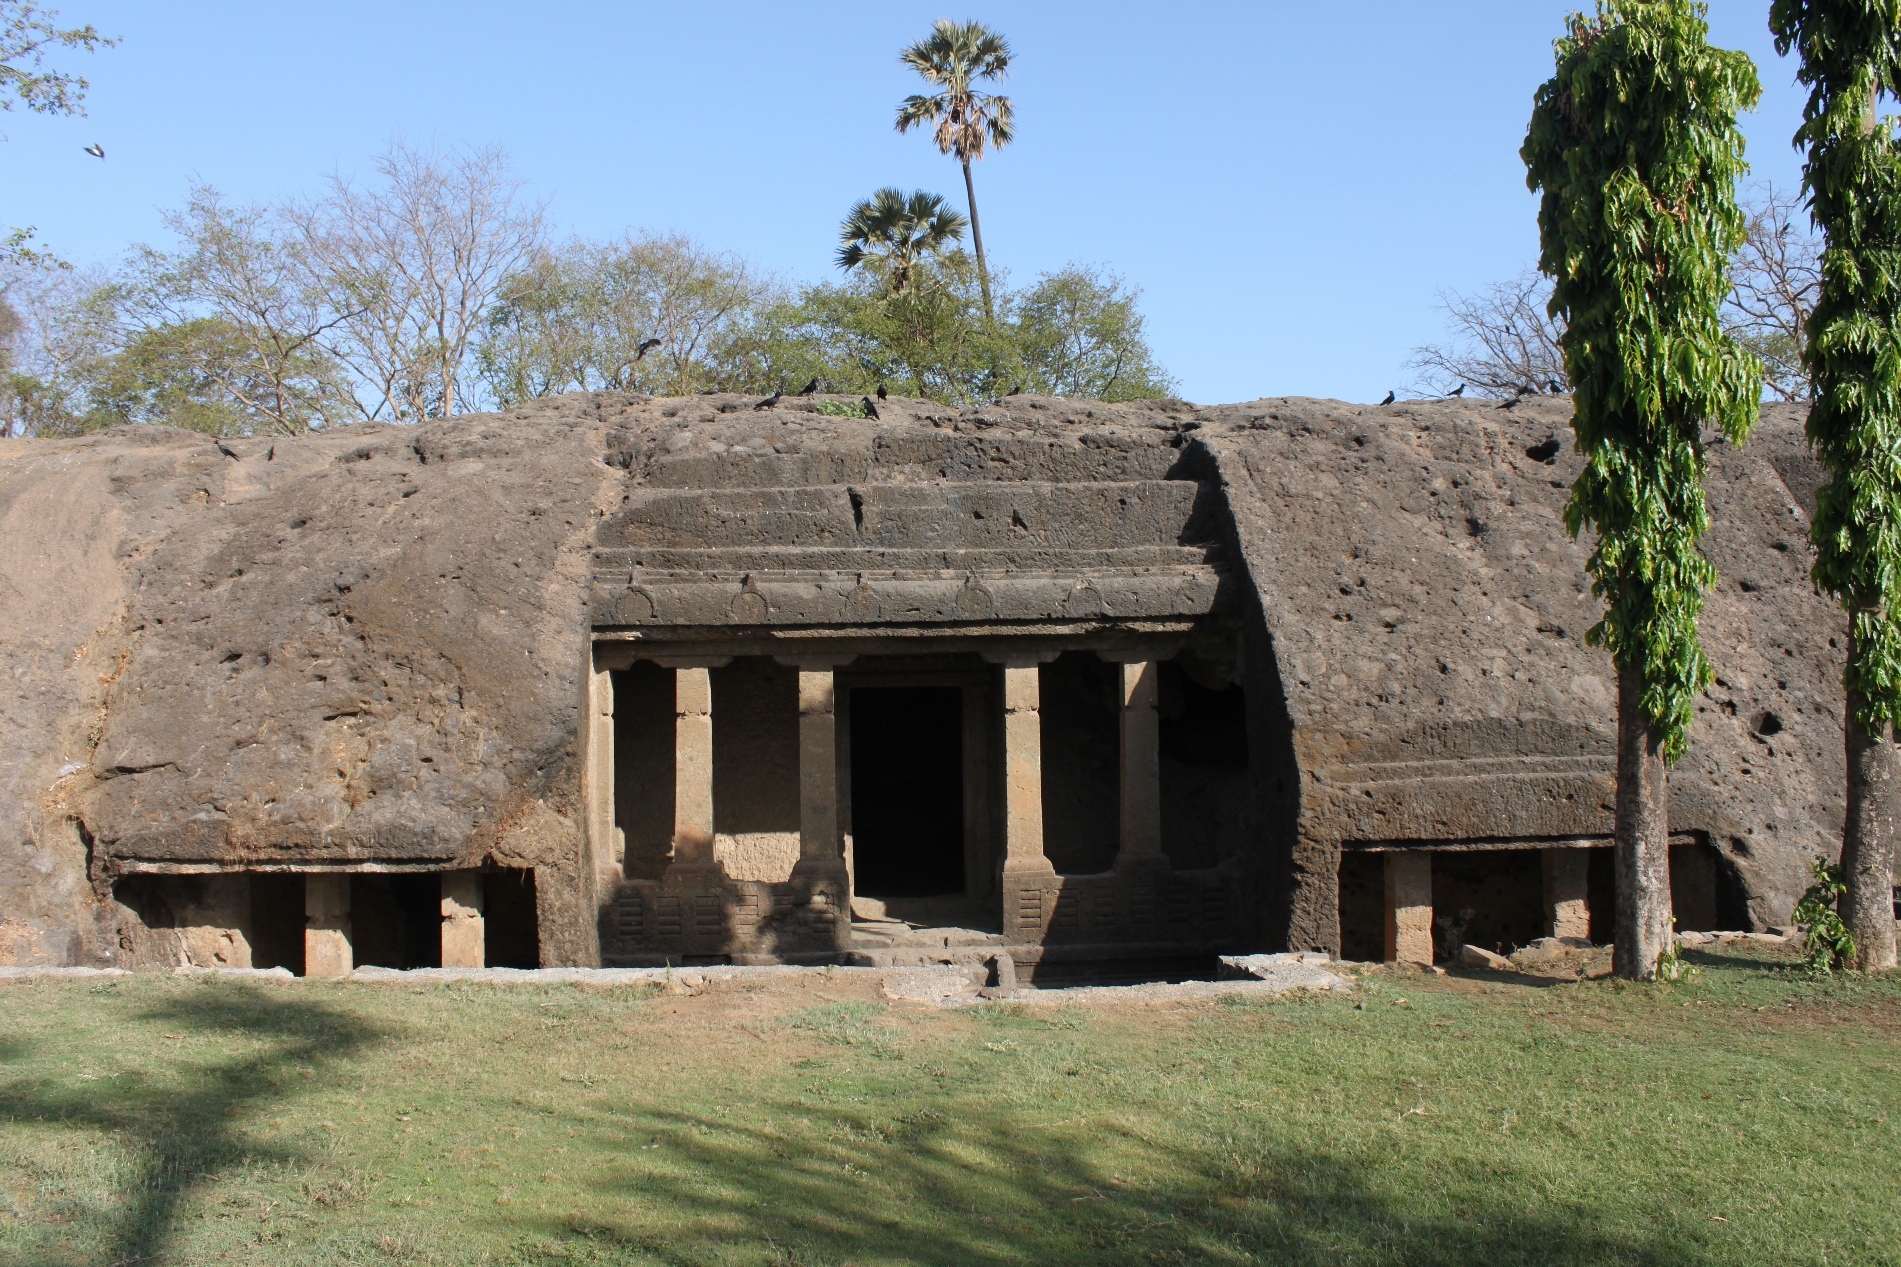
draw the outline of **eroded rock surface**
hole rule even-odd
[[[1247,617],[1252,866],[1243,878],[1260,949],[1338,947],[1336,878],[1341,850],[1384,841],[1532,841],[1609,832],[1615,687],[1607,658],[1582,640],[1599,609],[1559,515],[1576,465],[1562,399],[1367,407],[1291,398],[1204,409],[1168,401],[1123,406],[1022,396],[973,411],[892,399],[878,422],[820,416],[809,399],[760,413],[732,395],[673,400],[577,393],[515,411],[410,427],[365,425],[294,439],[211,440],[166,428],[125,428],[65,441],[0,441],[0,628],[10,675],[0,719],[0,964],[106,964],[133,957],[137,919],[110,899],[114,876],[142,864],[225,870],[309,864],[536,868],[544,964],[593,962],[597,895],[583,826],[581,747],[591,626],[649,621],[663,602],[710,603],[705,624],[882,619],[880,602],[959,619],[1084,622],[1113,616],[1118,593],[1194,613],[1217,602],[1191,544],[1220,537]],[[1813,852],[1833,852],[1841,818],[1840,615],[1808,586],[1807,514],[1818,477],[1793,410],[1771,406],[1751,446],[1715,449],[1708,553],[1723,576],[1702,625],[1720,681],[1701,703],[1689,754],[1672,777],[1673,830],[1701,835],[1728,859],[1758,927],[1787,918]],[[715,575],[718,551],[780,550],[791,571],[852,568],[890,524],[894,574],[927,567],[931,485],[957,485],[959,578],[881,591],[733,576],[730,592],[607,585],[600,570],[664,571],[690,551]],[[1050,581],[1043,563],[1093,552],[1118,586]],[[1181,548],[1144,545],[1160,522],[1186,522]]]

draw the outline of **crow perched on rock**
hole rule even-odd
[[[1564,390],[1563,385],[1556,378],[1551,378],[1547,380],[1548,391],[1552,394],[1562,394]]]
[[[239,455],[220,441],[215,441],[217,450],[224,456],[233,460],[239,460]]]
[[[1382,407],[1394,403],[1396,396],[1395,392],[1390,390],[1380,404]]]
[[[646,354],[655,348],[659,347],[662,341],[658,338],[650,338],[637,344],[636,361],[643,359]]]
[[[862,398],[862,405],[865,411],[865,415],[868,419],[877,420],[881,417],[869,396]]]
[[[1467,385],[1462,381],[1458,386],[1447,394],[1451,398],[1462,397]]]
[[[818,390],[819,384],[819,379],[815,377],[798,393],[801,396],[809,396],[814,394]]]
[[[881,382],[876,391],[877,398],[881,401],[886,400],[888,396],[886,385]]]
[[[782,397],[783,393],[782,389],[775,391],[772,395],[757,402],[752,406],[756,410],[762,410],[771,408],[777,404]]]
[[[274,460],[274,443],[267,452],[266,459],[267,462]]]

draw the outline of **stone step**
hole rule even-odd
[[[742,548],[758,546],[817,548],[990,549],[1013,550],[1032,548],[1095,549],[1179,544],[1196,510],[1202,486],[1182,479],[1064,484],[1002,482],[767,488],[637,489],[596,529],[595,544],[603,548]]]

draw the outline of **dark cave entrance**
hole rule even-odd
[[[857,687],[850,692],[851,805],[855,891],[871,898],[904,898],[961,895],[965,892],[962,690],[957,687]]]

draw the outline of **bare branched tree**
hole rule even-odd
[[[1565,384],[1565,371],[1559,341],[1563,327],[1546,312],[1551,284],[1537,272],[1531,269],[1511,281],[1491,285],[1475,295],[1441,291],[1439,307],[1449,316],[1453,342],[1416,348],[1410,366],[1419,373],[1418,388],[1423,395],[1446,396],[1460,383],[1469,394],[1496,398],[1552,390]]]
[[[523,269],[542,247],[542,206],[527,203],[502,151],[492,148],[456,153],[397,144],[375,161],[378,182],[364,187],[334,176],[328,196],[287,211],[299,248],[323,286],[325,302],[333,311],[352,314],[324,340],[327,350],[347,365],[365,385],[358,405],[364,417],[412,420],[446,417],[469,404],[463,381],[475,340],[505,280]]]
[[[1734,337],[1763,361],[1766,389],[1780,400],[1807,400],[1810,390],[1801,355],[1806,344],[1806,323],[1820,292],[1822,243],[1813,232],[1807,212],[1799,195],[1783,192],[1766,182],[1750,188],[1743,202],[1749,219],[1744,243],[1730,263],[1732,292],[1724,311],[1724,323]]]
[[[276,234],[275,214],[261,207],[233,208],[208,186],[195,186],[184,210],[165,215],[166,225],[179,237],[179,249],[167,252],[144,246],[133,252],[123,289],[127,314],[148,326],[181,328],[206,319],[216,321],[221,338],[178,341],[181,360],[218,388],[259,429],[290,435],[350,417],[356,410],[340,364],[324,350],[324,340],[343,323],[364,315],[359,311],[338,312],[326,302],[325,289],[294,242]]]
[[[85,430],[89,386],[123,341],[107,275],[98,270],[76,270],[8,260],[0,263],[0,437],[66,435]]]
[[[1807,319],[1819,291],[1821,244],[1813,233],[1799,197],[1764,182],[1745,191],[1741,201],[1748,218],[1747,238],[1728,265],[1733,289],[1722,314],[1728,332],[1764,362],[1764,390],[1783,400],[1807,399],[1809,387],[1801,363]],[[1444,395],[1458,383],[1466,383],[1468,393],[1491,397],[1519,395],[1524,387],[1543,392],[1565,384],[1566,377],[1558,342],[1563,325],[1546,313],[1550,283],[1533,270],[1472,295],[1442,291],[1440,307],[1449,315],[1450,342],[1416,348],[1410,366],[1418,373],[1417,390],[1426,395]]]

